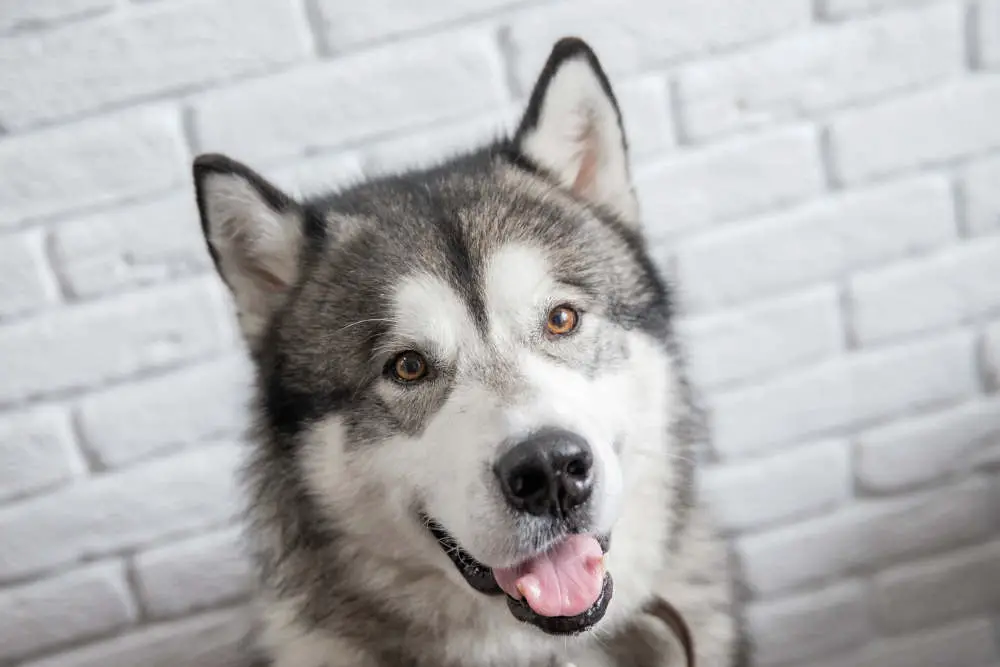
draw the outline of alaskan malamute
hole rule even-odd
[[[514,135],[425,169],[379,177],[326,196],[296,202],[252,170],[222,155],[201,155],[193,165],[199,210],[210,253],[231,292],[257,377],[252,452],[246,471],[249,534],[259,574],[260,632],[254,637],[264,663],[278,667],[503,667],[684,665],[687,628],[701,666],[730,666],[738,645],[727,554],[694,497],[693,472],[701,424],[685,378],[671,321],[671,295],[650,259],[631,180],[626,139],[617,101],[594,53],[582,40],[567,37],[554,45]]]

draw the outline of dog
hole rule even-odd
[[[579,38],[556,41],[531,94],[515,133],[419,169],[380,175],[325,195],[296,201],[246,166],[220,154],[202,154],[193,161],[195,193],[209,253],[233,297],[234,311],[256,373],[250,453],[244,472],[248,537],[259,578],[257,649],[263,663],[277,667],[579,667],[684,665],[692,643],[699,666],[733,665],[740,646],[727,553],[695,491],[696,448],[706,433],[672,324],[672,293],[649,256],[631,176],[626,135],[618,103],[594,50]],[[664,623],[649,609],[655,599],[669,604],[682,624]]]

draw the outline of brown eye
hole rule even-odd
[[[550,334],[558,336],[565,335],[575,330],[578,324],[579,318],[578,312],[566,305],[561,305],[551,310],[548,315],[547,322],[547,330]]]
[[[423,356],[416,352],[412,351],[407,351],[396,356],[392,363],[391,370],[393,377],[397,380],[406,383],[415,382],[425,377],[428,371],[428,366],[426,361]]]

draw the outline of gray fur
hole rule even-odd
[[[657,625],[638,611],[643,593],[617,591],[606,620],[578,638],[553,638],[513,619],[502,599],[468,589],[417,517],[435,502],[434,478],[486,503],[444,508],[449,513],[473,512],[469,550],[501,567],[550,542],[553,528],[541,521],[511,518],[499,508],[488,464],[518,427],[489,442],[476,428],[455,437],[473,451],[433,452],[443,412],[456,415],[482,410],[482,431],[492,434],[494,415],[519,414],[551,398],[551,389],[534,381],[519,359],[529,352],[586,389],[619,376],[627,386],[644,386],[643,372],[664,378],[662,389],[648,398],[665,427],[638,442],[630,424],[609,444],[619,465],[642,468],[641,488],[628,490],[635,502],[622,511],[647,523],[648,545],[631,532],[611,541],[611,573],[633,570],[649,595],[664,595],[689,618],[702,665],[731,665],[735,638],[727,556],[694,496],[694,461],[704,425],[684,375],[680,346],[670,325],[670,293],[650,260],[638,221],[631,218],[635,200],[615,151],[626,152],[617,105],[595,57],[581,41],[563,39],[554,50],[516,136],[429,168],[375,179],[305,203],[290,200],[249,169],[217,155],[196,160],[195,175],[203,226],[221,276],[233,290],[257,373],[251,453],[245,471],[249,531],[260,579],[261,649],[277,667],[405,666],[422,667],[541,667],[570,660],[579,665],[680,665],[679,654]],[[565,339],[551,340],[528,326],[497,342],[489,334],[498,321],[489,286],[491,261],[512,246],[545,258],[546,271],[582,308],[585,325]],[[474,357],[426,350],[434,373],[418,387],[399,389],[382,373],[394,354],[415,344],[395,314],[400,284],[421,275],[458,298],[462,349],[476,349]],[[603,96],[580,118],[593,124],[578,139],[599,150],[593,162],[568,163],[553,139],[533,135],[553,125],[545,106],[549,84],[572,62],[585,63]],[[591,530],[604,509],[595,501],[577,521]],[[652,463],[635,460],[644,446],[660,453]],[[616,552],[637,554],[637,561],[614,565]],[[578,167],[594,178],[567,181]],[[451,456],[474,461],[451,467]]]

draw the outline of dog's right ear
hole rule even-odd
[[[251,349],[255,347],[271,315],[297,278],[303,234],[303,211],[298,203],[251,169],[223,155],[207,154],[196,157],[192,166],[198,208],[207,245],[218,272],[233,294],[241,330]]]

